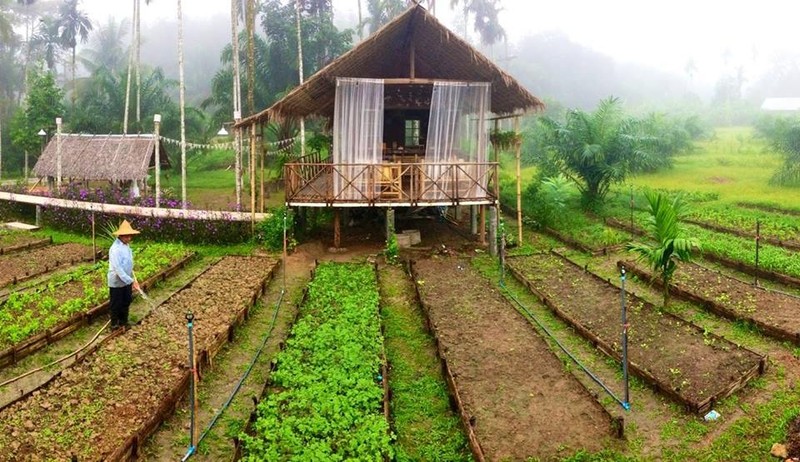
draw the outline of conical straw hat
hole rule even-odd
[[[114,236],[133,235],[140,234],[140,232],[132,228],[131,224],[127,220],[123,220],[118,230],[113,233]]]

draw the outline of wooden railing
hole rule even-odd
[[[422,162],[411,163],[351,164],[334,164],[330,162],[295,162],[285,164],[286,200],[289,204],[317,204],[330,206],[341,203],[376,205],[385,204],[430,205],[485,204],[494,203],[497,198],[497,163],[459,162],[436,163]]]

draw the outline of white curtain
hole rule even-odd
[[[486,186],[486,168],[474,163],[485,163],[488,143],[487,122],[487,115],[490,110],[490,82],[436,82],[433,89],[427,138],[425,161],[432,164],[425,167],[428,181],[423,198],[432,200],[443,199],[450,197],[480,194],[476,188],[485,192]],[[458,187],[455,181],[466,177],[479,179],[480,186],[472,184],[469,191],[454,190]]]
[[[363,200],[372,193],[368,190],[371,168],[370,166],[381,162],[382,152],[384,105],[384,80],[345,78],[337,78],[335,100],[333,132],[333,180],[335,198],[341,200]]]

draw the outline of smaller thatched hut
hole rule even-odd
[[[61,134],[60,139],[61,175],[63,180],[106,181],[128,184],[145,183],[150,170],[155,168],[155,154],[156,142],[153,134],[132,135],[105,135]],[[55,178],[58,174],[58,137],[53,137],[48,143],[33,169],[33,174],[40,178]],[[161,169],[170,168],[169,159],[159,141]]]

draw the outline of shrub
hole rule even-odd
[[[257,242],[264,245],[268,250],[277,251],[283,249],[284,229],[284,217],[286,214],[286,225],[287,249],[295,248],[296,243],[294,236],[294,220],[293,213],[285,207],[280,207],[268,211],[271,215],[257,224],[256,226],[254,238]]]

